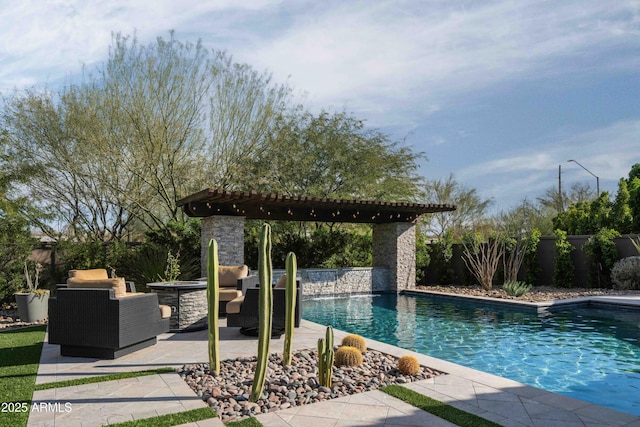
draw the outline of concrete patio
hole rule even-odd
[[[640,418],[524,385],[516,382],[371,340],[367,340],[368,347],[398,356],[413,354],[425,365],[449,374],[405,385],[410,389],[506,426],[640,426]],[[63,409],[68,402],[71,410],[53,412],[32,412],[27,426],[97,426],[199,408],[206,406],[175,372],[142,377],[84,385],[36,391],[33,397],[34,404],[58,402]],[[259,422],[268,427],[293,426],[448,426],[453,425],[377,390],[318,403],[281,410],[257,416]],[[103,360],[61,357],[57,346],[44,343],[36,384],[123,372],[166,367],[179,367],[185,364],[207,362],[207,331],[198,332],[160,335],[156,345],[115,360]],[[236,328],[226,328],[225,320],[221,319],[221,352],[224,359],[257,355],[257,339],[242,336]],[[315,348],[318,339],[324,335],[324,326],[303,320],[294,337],[294,344],[297,349]],[[195,426],[222,426],[222,422],[216,418],[188,425]],[[271,341],[271,352],[282,352],[284,338]],[[344,336],[345,332],[335,331],[336,343]]]

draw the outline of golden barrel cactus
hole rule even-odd
[[[339,366],[360,366],[363,362],[363,357],[361,352],[357,348],[348,346],[340,346],[335,353],[335,364]]]
[[[417,375],[420,369],[420,365],[416,357],[410,355],[406,355],[401,357],[398,361],[398,370],[404,375]]]
[[[354,347],[358,349],[362,353],[366,352],[367,347],[365,339],[361,335],[351,334],[346,336],[342,340],[341,345],[344,346]]]

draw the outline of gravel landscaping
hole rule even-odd
[[[530,302],[541,302],[593,296],[635,295],[640,295],[640,291],[621,290],[590,288],[576,288],[566,289],[550,287],[534,287],[527,293],[520,297],[509,296],[502,288],[498,287],[488,291],[479,286],[417,286],[416,289],[421,290],[439,292],[452,293],[461,295],[476,296],[523,301]]]
[[[185,365],[178,371],[180,375],[195,392],[218,413],[223,422],[233,421],[255,415],[373,390],[385,385],[407,383],[427,379],[444,373],[422,366],[418,374],[411,376],[401,374],[396,367],[398,358],[370,349],[363,354],[363,364],[358,367],[333,367],[333,384],[331,388],[318,385],[317,360],[317,352],[313,350],[303,350],[294,353],[291,366],[283,367],[281,354],[270,354],[264,392],[259,400],[255,403],[247,401],[255,370],[256,357],[222,361],[220,375],[209,372],[208,364]]]

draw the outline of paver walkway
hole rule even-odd
[[[549,426],[568,427],[625,426],[640,427],[640,418],[524,385],[516,382],[367,339],[368,347],[397,356],[412,354],[424,365],[449,373],[428,380],[407,384],[408,388],[506,426]],[[59,404],[60,411],[31,412],[27,426],[91,427],[116,422],[139,419],[206,406],[176,373],[156,375],[34,392],[34,404]],[[373,391],[314,404],[281,410],[257,416],[258,420],[267,427],[299,426],[303,427],[326,426],[448,426],[452,424],[378,391]],[[59,346],[44,344],[36,384],[131,371],[204,362],[208,359],[206,330],[190,333],[161,335],[156,345],[115,360],[100,360],[59,356]],[[257,355],[257,339],[241,336],[236,328],[226,328],[226,321],[221,319],[221,358]],[[318,338],[324,336],[325,326],[303,321],[294,338],[295,349],[316,348]],[[218,419],[210,419],[187,426],[223,426]],[[271,340],[270,352],[281,352],[284,339]],[[338,343],[346,333],[335,330],[335,338]],[[67,413],[64,409],[66,404],[72,409]]]

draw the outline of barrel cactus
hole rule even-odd
[[[340,346],[335,353],[335,362],[337,366],[360,366],[363,362],[363,358],[362,354],[358,348],[347,346]]]
[[[355,347],[363,354],[367,348],[365,339],[361,336],[356,334],[349,334],[342,339],[341,344],[343,346]]]
[[[419,373],[420,367],[419,360],[415,357],[410,355],[406,355],[401,357],[398,361],[398,370],[404,375],[415,375]]]

